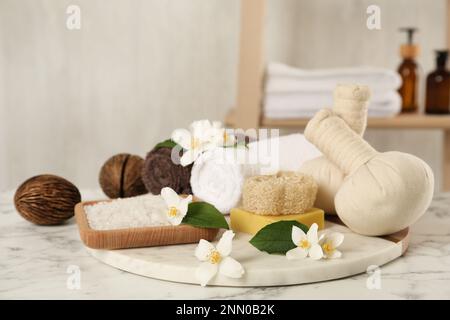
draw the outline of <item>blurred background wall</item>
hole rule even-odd
[[[108,157],[120,151],[144,155],[159,141],[168,137],[174,128],[187,126],[192,120],[204,118],[221,120],[235,101],[238,57],[239,15],[239,0],[0,0],[0,191],[14,188],[23,180],[33,175],[47,172],[62,175],[82,187],[96,187],[99,168]],[[398,27],[414,25],[421,29],[416,39],[423,49],[419,61],[426,74],[434,67],[434,56],[432,50],[446,47],[446,0],[340,0],[270,0],[267,27],[267,59],[280,61],[303,68],[318,68],[357,65],[372,65],[396,69],[400,61],[397,50],[406,37],[397,31]],[[440,187],[442,135],[433,131],[369,130],[365,137],[382,151],[395,149],[413,153],[423,158],[433,167]],[[370,31],[365,27],[366,9],[369,4],[378,4],[381,8],[382,30]],[[73,4],[81,7],[81,30],[66,29],[67,7]]]

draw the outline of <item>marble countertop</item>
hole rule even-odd
[[[12,201],[13,192],[0,194],[0,299],[347,299],[450,299],[450,193],[436,195],[426,215],[412,227],[411,243],[407,252],[404,256],[380,268],[377,272],[359,275],[339,280],[303,285],[280,287],[252,288],[202,287],[195,285],[180,284],[155,280],[120,271],[98,261],[89,255],[79,239],[78,231],[74,219],[62,226],[36,226],[22,219],[16,212]],[[84,200],[103,198],[100,192],[85,190],[82,195]],[[80,275],[79,288],[73,284],[74,274]]]

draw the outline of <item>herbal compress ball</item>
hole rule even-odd
[[[102,167],[99,176],[99,183],[104,193],[111,198],[123,198],[136,196],[147,193],[146,189],[141,178],[141,172],[143,167],[144,161],[141,157],[124,153],[115,155],[108,159]]]
[[[336,212],[343,222],[353,231],[364,235],[375,236],[391,234],[408,227],[424,214],[431,202],[434,188],[434,177],[431,168],[422,160],[410,154],[398,152],[378,152],[349,127],[345,121],[329,110],[321,110],[309,122],[305,130],[305,137],[323,153],[325,157],[336,165],[346,176],[335,197]]]
[[[16,208],[22,217],[31,222],[40,225],[53,225],[60,224],[69,219],[74,215],[74,206],[81,201],[81,197],[80,193],[75,185],[63,178],[52,175],[39,175],[26,180],[17,190],[15,194],[14,200]]]
[[[353,85],[337,85],[334,91],[333,108],[333,112],[345,121],[348,126],[356,133],[361,136],[363,135],[367,124],[368,103],[370,96],[370,91],[367,86]],[[345,177],[342,171],[326,158],[322,156],[308,161],[303,164],[300,171],[312,176],[319,185],[315,206],[322,209],[329,214],[336,214],[334,199],[336,194],[343,182]]]

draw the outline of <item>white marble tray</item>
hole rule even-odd
[[[218,275],[211,281],[209,285],[242,287],[249,286],[275,286],[308,283],[341,278],[365,272],[370,265],[380,266],[397,258],[406,250],[409,236],[408,229],[387,239],[383,238],[362,236],[351,232],[348,228],[328,221],[325,229],[338,231],[345,234],[344,243],[339,247],[343,254],[342,259],[313,261],[308,259],[293,261],[288,261],[283,255],[271,255],[259,251],[247,241],[252,237],[241,233],[237,234],[233,243],[233,251],[231,256],[238,260],[244,266],[246,273],[242,279],[233,279]],[[194,257],[195,244],[182,245],[120,250],[103,250],[87,249],[91,254],[101,261],[116,268],[143,276],[163,280],[185,283],[198,283],[195,277],[195,270],[200,262]]]

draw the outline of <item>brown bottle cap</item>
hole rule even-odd
[[[405,44],[400,46],[400,53],[401,57],[405,59],[417,57],[420,51],[418,46],[416,45]]]

